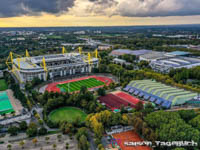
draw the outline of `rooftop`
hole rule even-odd
[[[179,51],[175,51],[173,52],[167,53],[167,55],[180,56],[189,55],[190,53],[189,52]]]
[[[160,104],[167,107],[172,104],[172,105],[176,105],[185,103],[185,102],[190,100],[196,96],[197,96],[197,93],[192,92],[184,90],[185,89],[179,89],[175,87],[168,86],[164,84],[155,81],[149,80],[136,80],[131,82],[130,82],[127,87],[128,88],[133,89],[132,93],[136,93],[140,95],[138,96],[142,96],[150,98],[150,102],[152,98],[152,102],[153,100],[156,104]]]
[[[116,49],[118,50],[113,50],[111,53],[111,55],[116,55],[120,56],[121,55],[128,54],[138,56],[152,52],[152,50],[140,49],[142,50],[136,50],[122,49]]]

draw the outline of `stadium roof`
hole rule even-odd
[[[183,104],[197,96],[197,93],[195,93],[181,89],[176,88],[174,87],[168,86],[164,84],[155,81],[149,80],[134,80],[136,81],[131,81],[124,90],[126,91],[130,91],[130,89],[132,93],[141,97],[144,96],[144,97],[152,102],[154,102],[159,105],[161,105],[168,108],[169,108],[171,104],[172,106],[177,105]]]

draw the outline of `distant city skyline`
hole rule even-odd
[[[54,1],[48,0],[19,0],[0,0],[0,27],[39,27],[62,26],[114,26],[147,25],[163,25],[186,24],[200,24],[200,10],[198,6],[200,6],[200,1],[196,0],[131,0],[52,0]]]

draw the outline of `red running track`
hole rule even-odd
[[[49,92],[62,92],[59,90],[61,89],[57,87],[57,84],[62,84],[69,83],[73,82],[87,79],[92,78],[94,78],[105,83],[107,86],[111,84],[113,81],[113,80],[107,77],[95,76],[90,76],[86,77],[83,77],[75,79],[65,81],[57,82],[56,82],[49,84],[48,85],[45,90]],[[102,85],[102,86],[95,87],[93,88],[88,89],[90,90],[95,88],[99,88],[104,86]]]

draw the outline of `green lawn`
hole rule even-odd
[[[83,80],[67,83],[63,84],[58,84],[57,87],[61,89],[62,92],[69,92],[67,91],[71,92],[80,91],[80,90],[82,86],[86,86],[88,88],[92,88],[97,87],[103,85],[105,85],[105,83],[94,78],[91,78]]]
[[[77,117],[80,117],[81,121],[81,122],[85,121],[85,120],[87,116],[88,115],[81,110],[81,109],[73,107],[64,107],[57,109],[53,111],[49,114],[49,119],[53,122],[57,123],[61,121],[73,122]]]
[[[8,89],[8,87],[6,81],[4,79],[0,79],[0,91],[4,91]]]

